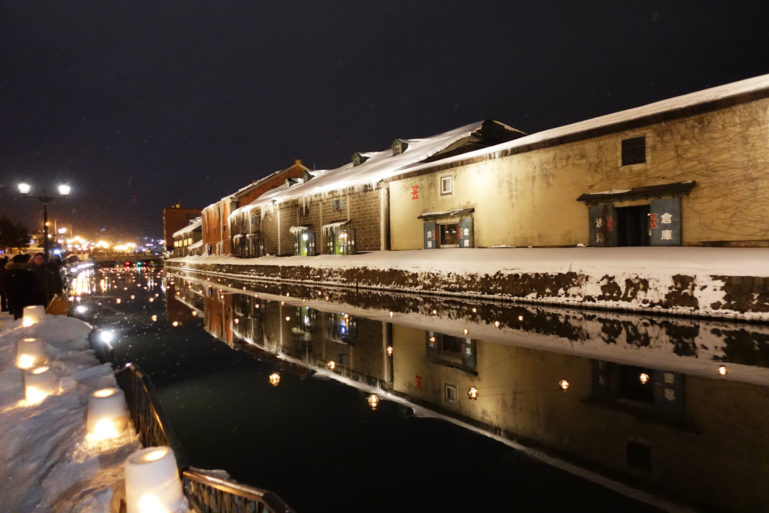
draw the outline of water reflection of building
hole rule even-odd
[[[385,322],[325,305],[322,311],[311,307],[301,299],[223,293],[214,289],[205,300],[206,318],[216,317],[220,338],[235,346],[232,335],[283,359],[316,371],[330,372],[367,386],[386,390],[414,405],[423,406],[561,456],[589,468],[708,509],[731,511],[760,511],[767,502],[769,418],[769,370],[757,366],[750,369],[750,384],[717,374],[714,362],[710,376],[689,371],[702,363],[692,330],[667,325],[658,335],[671,347],[681,344],[666,337],[679,330],[690,350],[672,349],[663,354],[650,326],[644,331],[653,335],[642,344],[632,332],[624,341],[616,334],[590,341],[590,329],[579,333],[594,355],[588,356],[533,347],[544,340],[542,325],[532,324],[536,344],[522,345],[520,335],[515,341],[487,340],[474,334],[484,331],[478,326],[471,327],[473,335],[458,333],[446,322],[427,330],[412,318]],[[766,352],[767,342],[755,339],[756,353]],[[390,318],[374,310],[369,317]],[[591,313],[585,324],[597,322]],[[711,348],[708,357],[718,358]]]
[[[192,287],[185,283],[179,283],[175,280],[171,279],[166,282],[165,308],[166,310],[166,317],[169,322],[184,322],[192,319],[196,316],[201,314],[203,310],[202,301],[196,288]]]

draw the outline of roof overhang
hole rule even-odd
[[[332,229],[337,228],[346,224],[349,223],[349,220],[344,220],[342,221],[338,221],[326,224],[322,226],[323,231],[324,230],[328,230]]]
[[[635,188],[583,194],[576,199],[590,204],[602,203],[667,196],[677,196],[689,193],[696,184],[696,181],[686,181],[640,187]]]
[[[429,220],[440,218],[449,217],[455,217],[462,216],[470,214],[474,212],[474,206],[469,208],[464,208],[444,211],[432,212],[427,212],[422,214],[418,216],[418,219]]]

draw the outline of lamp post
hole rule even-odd
[[[70,186],[65,184],[61,184],[57,186],[58,196],[50,196],[44,188],[40,194],[41,195],[36,196],[39,201],[43,203],[43,235],[44,239],[43,244],[45,259],[47,262],[49,254],[48,225],[47,204],[49,203],[58,197],[65,197],[69,195],[71,190]],[[19,192],[24,195],[32,195],[32,186],[27,183],[19,183],[18,188]]]

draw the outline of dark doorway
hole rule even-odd
[[[650,246],[649,223],[648,219],[650,211],[649,205],[636,206],[617,208],[617,246]]]

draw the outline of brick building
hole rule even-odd
[[[287,180],[301,179],[310,171],[303,165],[300,160],[296,160],[294,164],[288,168],[276,171],[265,177],[255,181],[232,194],[204,208],[202,212],[202,230],[203,250],[204,254],[230,255],[232,251],[232,240],[229,221],[230,214],[241,206],[249,203],[270,190],[283,184]]]
[[[164,239],[167,251],[174,251],[173,239],[174,240],[173,234],[179,230],[185,228],[195,218],[201,215],[201,210],[192,208],[183,208],[178,204],[174,206],[163,210]]]

